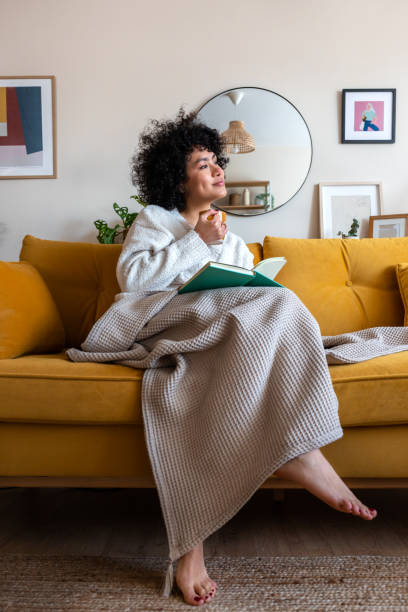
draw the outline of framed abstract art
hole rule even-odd
[[[0,77],[0,179],[37,178],[56,178],[55,76],[29,77]]]
[[[342,89],[342,143],[376,144],[395,143],[396,89]]]

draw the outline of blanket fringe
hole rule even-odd
[[[170,560],[169,563],[165,576],[163,585],[162,596],[165,597],[169,597],[173,587],[174,578],[173,573],[173,561]]]

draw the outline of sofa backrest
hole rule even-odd
[[[404,318],[403,302],[400,296],[396,273],[396,264],[408,262],[408,237],[399,238],[335,239],[294,239],[265,236],[263,246],[263,257],[286,256],[287,263],[275,279],[295,292],[319,322],[322,335],[334,335],[366,328],[380,326],[402,326]]]
[[[27,261],[37,268],[47,285],[59,310],[66,331],[66,345],[79,347],[95,322],[113,302],[115,294],[121,292],[116,277],[116,265],[121,249],[121,245],[111,245],[45,240],[28,235],[24,238],[20,256],[20,261]],[[247,244],[254,254],[254,265],[262,259],[262,245],[257,243]]]

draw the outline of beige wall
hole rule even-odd
[[[254,219],[228,216],[229,227],[248,241],[262,240],[264,234],[299,237],[318,237],[319,219],[316,183],[329,180],[383,180],[385,213],[407,212],[408,113],[403,113],[408,95],[406,26],[408,15],[407,0],[374,0],[364,3],[345,0],[208,0],[204,2],[155,0],[144,2],[135,0],[1,0],[0,75],[56,75],[58,179],[0,180],[0,259],[17,259],[22,238],[27,233],[43,238],[87,241],[96,239],[92,221],[100,217],[114,221],[113,202],[132,206],[134,189],[129,180],[129,161],[140,131],[149,118],[173,117],[182,103],[189,111],[225,89],[241,86],[257,86],[270,89],[289,99],[301,112],[310,128],[314,150],[312,169],[302,190],[287,204],[276,211]],[[340,92],[342,88],[364,88],[397,87],[397,133],[395,145],[340,145]]]

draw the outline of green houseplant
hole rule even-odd
[[[358,238],[359,221],[355,218],[353,218],[353,221],[351,225],[350,229],[347,234],[345,234],[341,231],[338,232],[337,235],[341,236],[342,239],[349,238]]]
[[[109,227],[106,221],[101,219],[94,221],[94,225],[98,231],[97,240],[103,244],[113,244],[118,237],[120,242],[123,242],[131,225],[139,213],[135,212],[130,213],[127,206],[118,207],[120,206],[115,202],[113,204],[113,208],[116,214],[120,217],[122,224],[118,223],[113,226],[115,227]],[[143,206],[148,205],[137,194],[129,197],[134,199]]]

